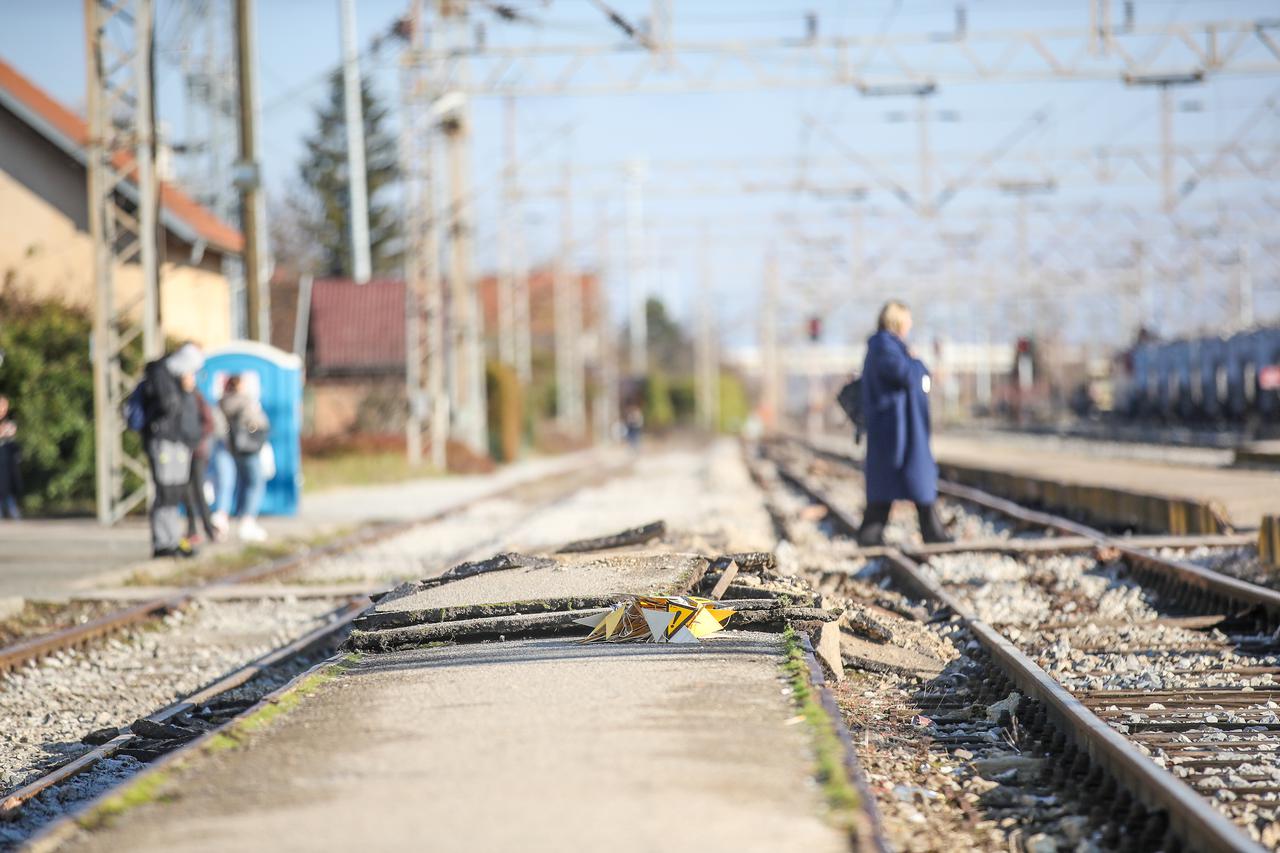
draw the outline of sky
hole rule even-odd
[[[868,97],[846,84],[817,84],[820,72],[802,49],[776,47],[754,53],[761,62],[795,62],[815,83],[783,90],[521,97],[514,104],[525,202],[519,214],[533,261],[556,252],[563,219],[558,192],[569,164],[578,263],[603,266],[619,312],[630,287],[623,230],[627,163],[644,163],[645,275],[635,277],[687,320],[696,313],[704,280],[725,344],[748,344],[755,338],[766,257],[778,258],[785,339],[798,339],[809,316],[822,316],[833,343],[865,335],[876,306],[889,295],[904,295],[919,307],[921,334],[967,340],[1010,336],[1030,327],[1080,340],[1122,340],[1139,314],[1169,335],[1236,318],[1242,280],[1247,278],[1259,318],[1280,316],[1280,286],[1269,219],[1233,220],[1268,195],[1280,202],[1275,169],[1198,185],[1171,220],[1160,213],[1160,93],[1116,80],[954,83],[945,78],[931,97]],[[913,55],[937,63],[962,5],[970,35],[1023,30],[1051,34],[1088,25],[1088,1],[936,0],[672,0],[672,38],[678,43],[800,42],[812,12],[820,38],[931,35]],[[340,53],[337,0],[257,0],[264,176],[275,198],[295,184],[301,149]],[[1264,154],[1280,147],[1280,113],[1264,104],[1280,92],[1280,74],[1229,75],[1173,90],[1173,141],[1203,165],[1236,139]],[[77,110],[85,93],[81,0],[0,0],[0,56]],[[503,22],[478,0],[472,11],[488,47],[624,46],[627,38],[589,0],[510,0],[523,20]],[[228,0],[158,0],[160,118],[176,139],[201,130],[183,96],[183,60],[199,50],[206,28],[220,27]],[[473,101],[477,268],[493,268],[496,252],[505,116],[501,97]],[[366,49],[407,9],[407,0],[357,0],[358,42],[365,50],[364,72],[391,107],[398,106],[398,48]],[[1139,0],[1133,6],[1138,27],[1169,27],[1192,21],[1276,18],[1274,2]],[[1147,173],[1117,160],[1116,179],[1102,183],[1081,164],[1102,162],[1099,151],[1129,147],[1145,152]],[[918,200],[968,176],[972,183],[932,217],[908,208],[889,188]],[[1043,181],[1048,159],[1056,179],[1052,190],[1020,198],[995,186],[1002,181]],[[651,14],[649,0],[610,0],[622,17],[638,24]],[[897,74],[884,54],[869,59],[870,72],[891,83]],[[1191,176],[1189,160],[1174,161],[1178,187]],[[708,59],[683,53],[675,60],[705,70]],[[1188,249],[1187,229],[1215,232]],[[492,59],[479,58],[471,71],[480,80]],[[560,60],[551,57],[536,67],[553,74]],[[1080,292],[1070,311],[1062,289]],[[728,70],[721,76],[744,82],[747,73]],[[923,151],[933,166],[922,178]]]

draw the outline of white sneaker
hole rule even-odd
[[[229,521],[227,513],[222,511],[218,511],[211,514],[211,522],[216,531],[225,534],[229,528]]]
[[[238,535],[242,541],[255,542],[261,542],[267,539],[268,535],[264,528],[259,525],[255,519],[245,519],[239,524]]]

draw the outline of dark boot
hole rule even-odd
[[[888,520],[891,507],[891,503],[868,503],[865,508],[862,522],[856,537],[859,545],[863,547],[875,546],[883,544],[883,535],[885,526]]]
[[[955,541],[947,532],[937,515],[935,504],[916,504],[922,538],[925,543],[950,543]]]

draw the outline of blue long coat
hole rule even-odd
[[[867,501],[878,503],[905,500],[923,504],[933,503],[937,495],[937,467],[930,448],[930,416],[927,390],[929,371],[920,360],[912,357],[901,339],[887,331],[879,331],[869,339],[862,373],[861,392],[866,424],[867,446],[865,466]]]

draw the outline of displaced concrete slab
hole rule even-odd
[[[782,644],[777,634],[720,634],[698,646],[583,645],[559,639],[434,648],[365,658],[241,748],[208,755],[170,776],[151,800],[66,848],[89,851],[218,851],[263,848],[285,851],[354,850],[560,851],[603,846],[617,853],[694,847],[707,853],[792,850],[849,851],[848,835],[826,822],[821,792],[813,782],[812,744],[781,681]]]
[[[543,599],[634,594],[675,594],[684,592],[701,577],[709,562],[704,557],[692,554],[628,554],[604,555],[577,555],[556,557],[552,566],[527,569],[511,569],[476,575],[453,582],[385,599],[374,608],[375,613],[421,610],[462,605],[479,605],[517,601],[531,601]]]

